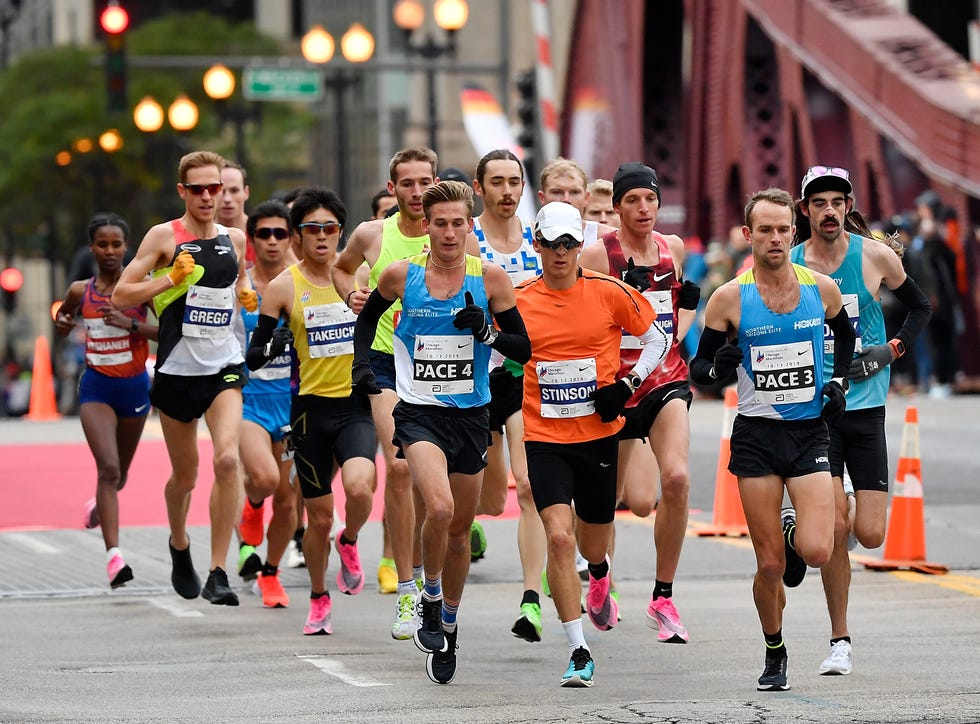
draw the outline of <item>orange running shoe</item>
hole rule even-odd
[[[260,574],[257,579],[256,584],[262,597],[264,607],[269,608],[286,608],[289,603],[289,597],[281,584],[278,573],[270,575]]]
[[[258,546],[262,543],[264,532],[264,503],[258,507],[253,507],[252,503],[246,498],[241,517],[239,529],[242,541],[247,544],[253,546]]]

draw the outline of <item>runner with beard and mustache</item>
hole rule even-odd
[[[848,551],[849,533],[866,548],[878,548],[884,540],[888,494],[888,464],[884,426],[886,397],[889,385],[889,365],[903,354],[930,318],[930,304],[915,282],[906,275],[899,256],[887,245],[853,232],[854,201],[848,172],[840,167],[812,166],[802,181],[802,198],[797,207],[809,223],[810,236],[798,232],[791,255],[792,261],[831,276],[841,289],[845,307],[856,334],[855,355],[848,373],[850,388],[846,395],[847,411],[829,426],[831,471],[835,481],[836,514],[833,555],[821,571],[831,622],[831,651],[819,668],[819,674],[849,674],[851,670],[851,646],[846,617],[851,572]],[[887,340],[879,295],[883,283],[910,309],[904,323],[893,340]],[[843,480],[845,465],[853,484],[855,499],[854,519],[850,521]],[[833,344],[833,333],[825,327],[824,347],[828,353]],[[825,366],[828,370],[834,361],[827,355]]]

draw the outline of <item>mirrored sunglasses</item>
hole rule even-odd
[[[278,240],[284,240],[288,238],[290,233],[287,229],[280,227],[264,227],[255,230],[254,235],[255,238],[263,240],[267,240],[274,236]]]
[[[582,243],[569,235],[563,235],[553,240],[549,240],[541,236],[537,236],[537,240],[541,246],[552,251],[556,251],[560,246],[564,246],[565,249],[569,251],[578,248]]]
[[[308,231],[311,233],[316,234],[323,232],[329,235],[341,232],[343,226],[334,221],[329,221],[324,223],[310,222],[301,223],[296,227],[301,231]]]
[[[212,197],[222,191],[223,183],[200,184],[191,184],[181,183],[182,187],[194,195],[202,195],[206,189]]]

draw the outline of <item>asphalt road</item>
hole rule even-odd
[[[801,587],[789,591],[784,629],[789,655],[790,692],[765,693],[754,690],[765,652],[750,592],[755,560],[747,538],[699,538],[692,532],[710,522],[722,411],[719,401],[698,401],[692,410],[692,521],[675,586],[675,601],[692,636],[689,645],[660,645],[644,620],[653,572],[652,520],[623,515],[618,521],[615,572],[621,594],[623,621],[609,633],[584,625],[596,662],[595,687],[573,691],[557,686],[569,654],[552,605],[544,600],[544,641],[531,645],[509,634],[521,596],[515,519],[485,520],[490,546],[485,560],[473,565],[460,611],[459,670],[451,686],[435,686],[425,677],[423,653],[388,636],[395,597],[378,595],[372,574],[364,591],[354,598],[334,593],[332,637],[302,637],[308,580],[302,568],[282,571],[292,603],[286,610],[268,610],[236,579],[243,605],[233,609],[180,599],[170,588],[166,527],[124,528],[124,544],[137,580],[111,594],[104,584],[104,558],[97,530],[0,531],[0,722],[210,721],[693,722],[980,722],[980,494],[976,492],[979,396],[944,401],[896,399],[889,404],[889,445],[894,468],[906,404],[919,406],[928,558],[952,567],[947,576],[865,572],[860,560],[880,557],[880,551],[856,550],[850,609],[850,630],[854,643],[854,673],[846,677],[818,677],[817,668],[828,648],[829,626],[818,572],[811,570]],[[76,419],[53,423],[0,422],[0,444],[80,440]],[[380,526],[371,522],[361,536],[362,560],[371,575],[380,549]],[[27,482],[10,480],[0,460],[0,485],[5,499]],[[191,540],[207,541],[207,530],[196,528]]]

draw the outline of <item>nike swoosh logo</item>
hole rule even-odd
[[[135,407],[135,412],[139,413],[143,411],[147,406],[146,402],[144,404],[136,408]]]
[[[600,468],[609,468],[611,465],[611,463],[601,463],[600,461]]]
[[[661,275],[655,273],[653,276],[654,281],[657,282],[661,281],[669,276],[674,273],[671,270]]]
[[[579,366],[578,369],[578,371],[584,371],[589,370],[591,366]]]
[[[458,344],[458,348],[462,349],[463,348],[470,346],[468,343],[463,343],[465,344]]]
[[[798,351],[798,356],[806,354],[810,351],[808,350]]]

